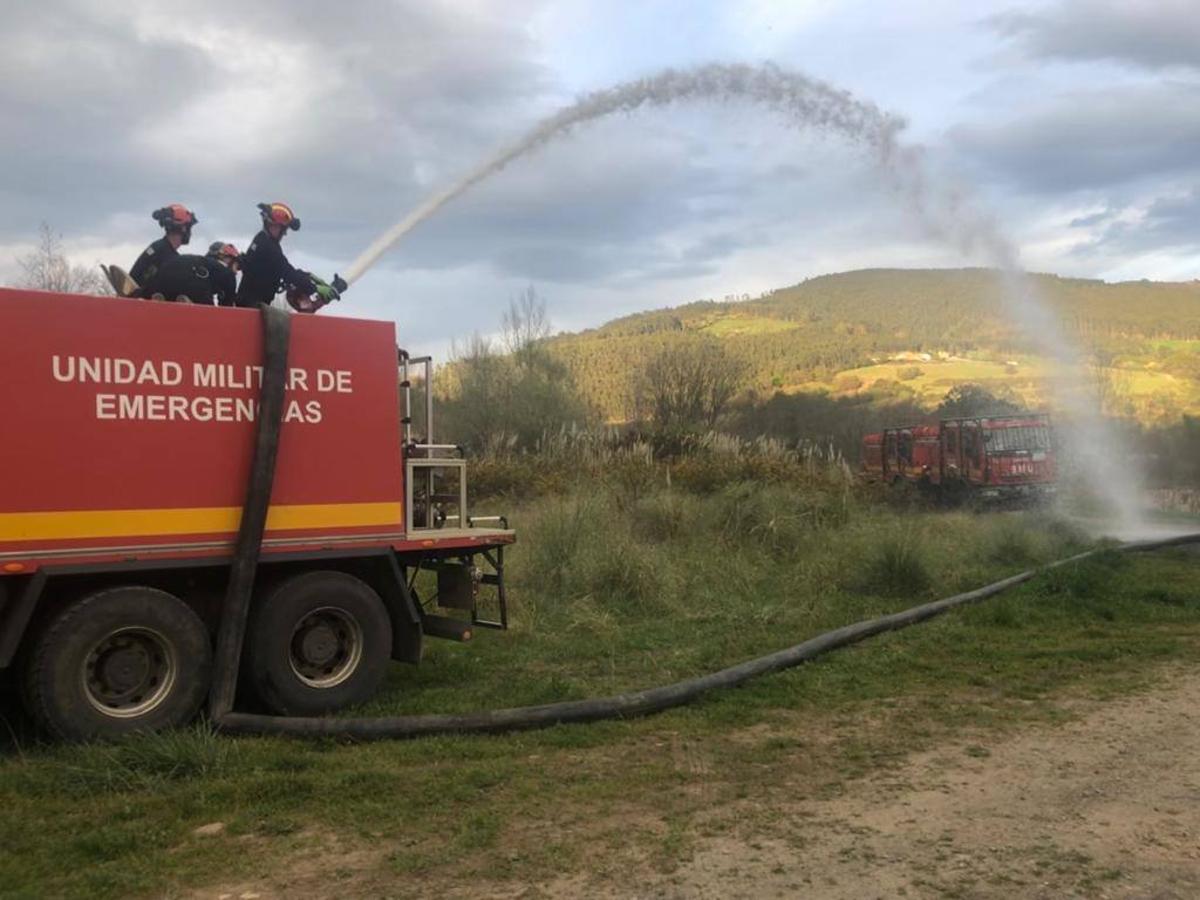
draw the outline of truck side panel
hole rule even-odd
[[[0,442],[0,471],[5,472],[5,488],[0,494],[0,572],[7,560],[36,558],[40,552],[91,549],[136,555],[138,548],[231,541],[238,524],[251,453],[261,352],[261,318],[253,311],[0,289],[0,406],[19,438]],[[403,491],[394,325],[390,323],[298,315],[293,322],[289,388],[267,540],[402,534]]]

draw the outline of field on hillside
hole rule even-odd
[[[792,793],[819,796],[948,736],[970,734],[973,743],[1028,722],[1054,718],[1064,695],[1108,696],[1143,687],[1163,663],[1194,658],[1200,637],[1195,555],[1180,550],[1135,557],[1108,552],[1041,576],[1011,594],[656,717],[490,737],[445,737],[369,745],[220,737],[202,727],[105,746],[46,747],[20,735],[0,762],[0,878],[13,896],[203,896],[233,884],[291,894],[466,896],[590,872],[633,891],[639,866],[667,872],[690,857],[697,834],[769,835],[771,800],[785,782]],[[469,711],[603,695],[676,681],[794,644],[818,632],[978,585],[1093,545],[1071,522],[1049,513],[940,512],[885,503],[860,488],[839,463],[745,448],[666,469],[645,456],[617,455],[560,482],[534,460],[508,477],[516,485],[541,480],[543,496],[516,502],[494,495],[485,505],[506,511],[521,537],[509,558],[513,629],[461,645],[432,641],[420,667],[394,666],[384,694],[357,713],[369,715]]]
[[[961,384],[978,384],[999,396],[1016,398],[1031,408],[1051,406],[1065,394],[1062,385],[1068,376],[1064,370],[1036,357],[1024,357],[1019,361],[976,359],[895,360],[840,371],[825,381],[782,386],[785,392],[805,392],[849,395],[882,390],[889,396],[901,396],[910,391],[912,398],[927,409],[934,409],[951,389]],[[1112,411],[1157,422],[1173,413],[1200,413],[1200,382],[1153,368],[1150,364],[1140,368],[1128,362],[1125,366],[1096,368],[1092,378],[1102,378]]]
[[[631,369],[620,361],[647,358],[662,348],[682,343],[716,341],[740,365],[743,396],[755,402],[776,392],[808,392],[840,396],[867,390],[871,402],[882,405],[911,401],[932,409],[952,386],[970,381],[1005,389],[1038,406],[1053,396],[1048,379],[1058,376],[1038,355],[1037,343],[1005,316],[1005,299],[993,274],[983,270],[868,270],[820,277],[757,298],[733,302],[706,301],[628,316],[578,334],[558,335],[547,346],[568,367],[581,391],[606,422],[622,422],[630,416]],[[1109,413],[1152,425],[1172,424],[1183,414],[1200,414],[1200,284],[1113,283],[1031,275],[1032,288],[1051,306],[1062,327],[1080,346],[1102,391]]]

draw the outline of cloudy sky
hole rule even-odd
[[[212,0],[183,7],[152,0],[2,0],[6,51],[0,58],[0,280],[9,279],[43,220],[61,232],[74,261],[129,263],[156,233],[150,210],[178,200],[199,213],[194,247],[222,238],[244,247],[257,228],[256,202],[281,199],[296,208],[304,228],[285,239],[292,261],[329,278],[410,209],[580,95],[659,71],[711,62],[770,62],[829,82],[906,120],[903,140],[924,147],[936,178],[993,213],[1030,269],[1110,279],[1200,279],[1200,19],[1193,0],[1060,0],[884,4],[878,0],[490,0],[367,0],[339,5],[322,0]],[[679,104],[593,122],[530,154],[453,202],[400,243],[357,283],[338,312],[397,320],[407,347],[442,351],[455,336],[495,330],[508,299],[531,283],[544,298],[557,328],[579,329],[631,311],[709,297],[758,293],[814,275],[868,266],[960,265],[974,261],[932,239],[881,183],[867,157],[830,135],[808,131],[748,102]]]

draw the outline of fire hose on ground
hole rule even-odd
[[[491,733],[644,716],[689,703],[712,690],[735,687],[751,679],[799,665],[831,651],[883,633],[921,623],[962,605],[977,603],[1023,583],[1042,572],[1086,559],[1098,550],[1090,550],[957,595],[825,632],[801,643],[712,673],[663,686],[606,697],[454,715],[429,715],[363,718],[288,717],[234,712],[233,707],[242,645],[272,486],[282,415],[290,321],[287,313],[264,307],[264,368],[261,407],[249,487],[219,628],[209,709],[210,719],[224,732],[241,734],[339,737],[354,740],[396,739],[450,733]],[[1121,545],[1117,549],[1128,552],[1146,551],[1200,541],[1199,533]]]

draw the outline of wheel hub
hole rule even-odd
[[[162,635],[150,629],[122,628],[113,631],[95,644],[84,660],[81,672],[84,694],[92,707],[108,716],[126,718],[144,715],[159,705],[166,697],[174,685],[177,667],[174,650]]]
[[[304,633],[302,641],[302,657],[313,665],[322,666],[327,664],[337,656],[339,648],[339,639],[333,628],[323,623],[309,629]]]
[[[319,688],[330,688],[342,683],[357,670],[363,651],[363,634],[361,626],[352,615],[340,608],[326,607],[311,611],[296,624],[290,645],[290,664],[295,675],[308,686]]]
[[[147,680],[151,670],[151,661],[143,643],[125,639],[125,645],[104,653],[98,661],[96,669],[100,682],[112,690],[121,693],[128,693]]]

